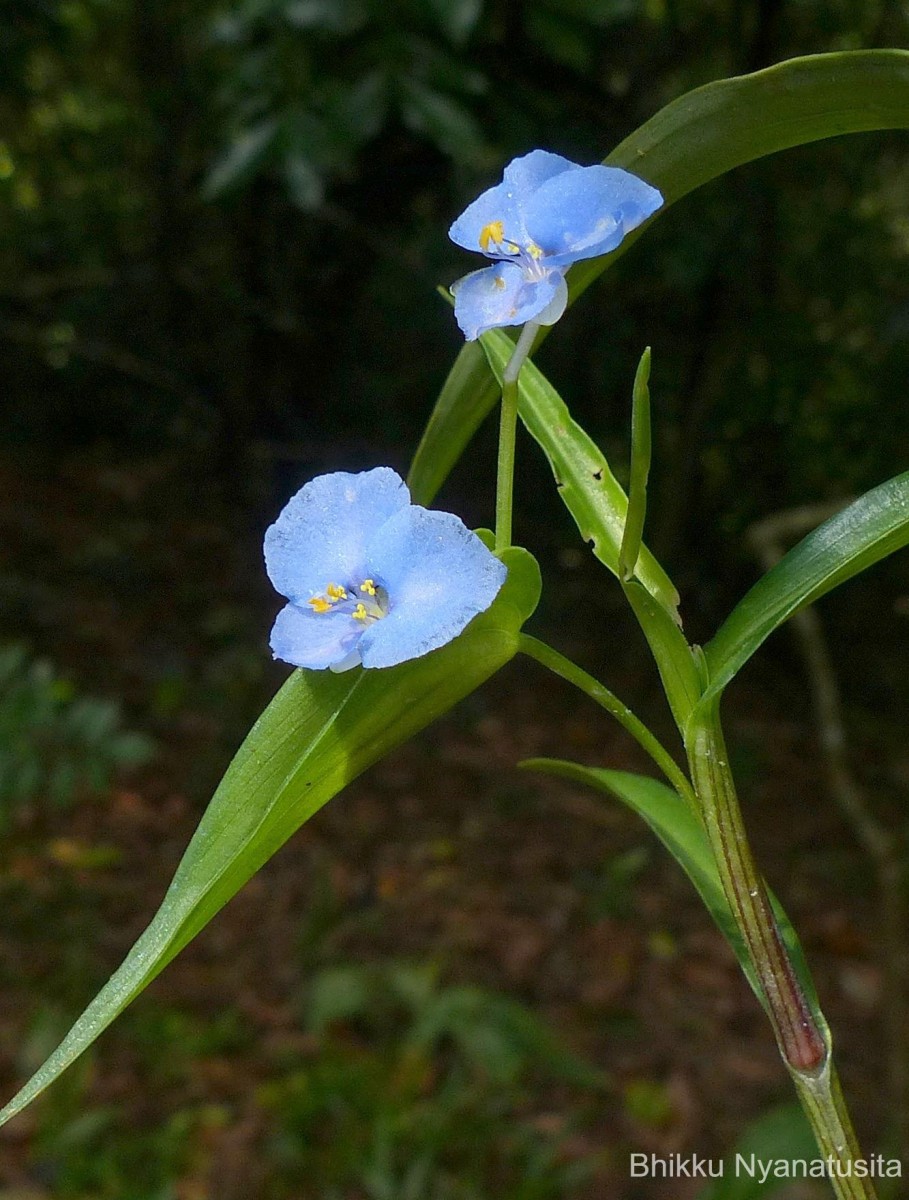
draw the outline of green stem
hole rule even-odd
[[[849,1170],[850,1165],[863,1159],[832,1061],[828,1059],[824,1069],[814,1079],[791,1072],[801,1104],[812,1126],[822,1157],[829,1162],[832,1189],[839,1200],[876,1200],[877,1194],[871,1179],[855,1177]]]
[[[519,651],[524,653],[572,684],[612,715],[643,748],[684,800],[697,812],[697,803],[691,784],[669,753],[634,713],[601,683],[559,652],[540,640],[527,634],[521,634],[519,638]]]
[[[751,854],[719,720],[718,703],[713,703],[693,716],[686,739],[692,780],[700,803],[701,814],[727,899],[742,932],[763,993],[765,1005],[783,1060],[792,1077],[824,1158],[831,1158],[830,1183],[839,1200],[874,1200],[875,1192],[871,1180],[853,1175],[851,1167],[862,1155],[834,1072],[828,1034],[819,1015],[802,987],[776,923],[765,885]]]
[[[516,428],[519,396],[518,378],[521,367],[532,349],[539,327],[535,322],[526,322],[503,373],[497,473],[495,548],[497,554],[511,546],[512,526],[513,484],[515,457]]]

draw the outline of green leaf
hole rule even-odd
[[[360,964],[349,964],[323,969],[313,981],[310,990],[307,1018],[307,1025],[310,1032],[321,1038],[331,1024],[361,1016],[375,997],[375,982],[369,970]]]
[[[561,15],[534,6],[527,13],[525,24],[526,36],[547,58],[572,71],[582,74],[589,72],[596,57],[596,40],[590,36],[590,29],[579,23],[565,20]]]
[[[733,169],[773,153],[845,134],[909,127],[909,50],[861,50],[796,57],[755,73],[719,80],[696,89],[671,102],[621,143],[603,161],[637,174],[661,190],[665,202],[657,217],[684,196]],[[571,290],[576,296],[620,254],[625,252],[644,230],[644,225],[630,235],[613,255],[580,263],[570,273]]]
[[[203,184],[202,195],[205,200],[213,200],[239,188],[253,176],[276,144],[280,124],[274,119],[265,119],[252,127],[237,134],[212,167]]]
[[[388,104],[388,80],[382,71],[372,71],[363,76],[352,86],[343,85],[338,93],[326,107],[326,118],[330,126],[343,132],[357,145],[364,143],[378,134],[386,120]]]
[[[482,156],[483,144],[482,130],[473,116],[457,99],[406,75],[398,80],[401,93],[401,115],[406,126],[415,132],[426,137],[441,150],[459,162],[479,162]]]
[[[439,990],[422,1004],[408,1036],[408,1046],[426,1055],[441,1043],[453,1042],[467,1061],[502,1083],[514,1082],[530,1067],[547,1069],[553,1075],[587,1087],[603,1087],[606,1077],[565,1048],[547,1027],[527,1009],[506,997],[471,986],[454,986]]]
[[[298,153],[291,153],[286,156],[283,165],[283,171],[290,199],[295,206],[306,212],[311,212],[318,208],[324,199],[325,180],[319,171],[305,155]]]
[[[817,1141],[803,1110],[797,1103],[775,1108],[749,1123],[735,1145],[733,1154],[726,1158],[722,1177],[711,1181],[698,1195],[698,1200],[765,1200],[784,1191],[791,1195],[793,1179],[774,1175],[773,1170],[762,1180],[762,1169],[777,1163],[783,1164],[801,1160],[814,1161],[819,1154]]]
[[[633,577],[640,549],[646,515],[647,487],[652,455],[650,401],[648,384],[651,366],[651,350],[648,346],[642,355],[636,372],[633,389],[631,459],[627,513],[623,531],[618,561],[618,572],[621,579],[628,581]]]
[[[479,342],[469,342],[461,349],[443,385],[412,461],[407,479],[414,503],[426,506],[430,504],[476,431],[495,405],[500,393],[500,388],[488,365],[486,357]]]
[[[659,781],[627,772],[585,767],[566,760],[532,759],[521,763],[522,767],[533,769],[581,783],[616,797],[645,821],[687,874],[720,930],[729,942],[758,1000],[765,1006],[761,989],[750,962],[746,945],[725,896],[705,831],[695,813],[681,801],[677,793]],[[822,1030],[826,1031],[807,963],[796,933],[778,901],[771,895],[771,901],[782,938],[801,984]]]
[[[628,503],[625,493],[613,475],[605,458],[594,442],[572,418],[566,404],[534,363],[526,361],[519,376],[519,415],[524,425],[546,454],[559,488],[559,494],[574,519],[585,542],[589,543],[595,556],[615,574],[619,573],[619,554],[626,518]],[[677,614],[678,595],[672,583],[646,547],[641,545],[636,570],[637,577],[649,593],[672,614]],[[513,347],[511,339],[500,330],[492,330],[481,337],[480,342],[499,383]]]
[[[673,204],[698,187],[743,164],[778,151],[843,134],[894,128],[909,128],[909,50],[870,50],[817,55],[792,59],[755,73],[717,81],[692,91],[669,104],[617,146],[604,162],[639,174],[662,192],[666,204],[643,226],[631,233],[612,254],[576,264],[567,275],[572,300],[613,263]],[[438,410],[434,412],[411,467],[411,489],[416,503],[429,504],[477,428],[495,404],[498,394],[485,363],[471,343],[463,348],[444,387]]]
[[[450,708],[512,658],[518,649],[520,627],[536,607],[541,583],[536,561],[525,551],[514,547],[502,556],[510,573],[495,603],[450,644],[426,656],[386,670],[355,670],[345,673],[295,671],[253,727],[218,788],[180,864],[159,911],[119,969],[77,1021],[58,1048],[0,1114],[0,1125],[17,1113],[71,1064],[304,822],[367,767]]]
[[[704,650],[710,679],[703,698],[705,703],[720,693],[765,639],[790,616],[853,576],[909,543],[909,471],[872,489],[799,542],[742,599]]]
[[[453,44],[460,47],[465,44],[476,25],[482,13],[482,0],[429,0],[429,7],[439,27]]]
[[[672,614],[662,605],[636,580],[623,584],[624,591],[651,648],[674,719],[684,739],[690,717],[703,692],[701,677],[693,652]]]
[[[367,6],[360,0],[293,0],[284,7],[284,16],[288,23],[294,27],[303,30],[316,30],[347,37],[355,33],[365,25],[369,16]]]

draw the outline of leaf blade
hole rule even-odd
[[[336,674],[294,671],[254,726],[227,771],[187,849],[156,916],[118,970],[75,1023],[63,1042],[0,1112],[0,1125],[13,1117],[66,1069],[159,973],[299,826],[363,770],[450,707],[510,660],[517,651],[520,627],[536,606],[540,586],[539,569],[528,552],[514,548],[502,556],[509,568],[508,579],[490,609],[476,618],[460,637],[433,653],[389,669]]]
[[[664,691],[678,729],[684,739],[688,724],[704,690],[696,659],[682,632],[673,610],[668,610],[635,579],[623,585],[624,593],[647,640],[658,668]]]
[[[453,467],[460,458],[476,431],[495,406],[501,392],[478,342],[465,343],[459,352],[438,396],[412,460],[407,479],[413,502],[425,506],[430,505]]]
[[[519,378],[519,418],[546,455],[559,488],[560,497],[573,517],[584,540],[591,543],[594,555],[615,575],[619,576],[619,557],[628,508],[627,496],[613,474],[605,457],[587,433],[573,420],[567,406],[556,390],[531,360],[523,365]],[[639,549],[635,572],[643,587],[668,611],[677,618],[678,595],[671,581],[648,549],[642,544]],[[492,330],[482,336],[479,341],[499,382],[513,347],[511,340],[500,330]]]
[[[869,491],[801,540],[743,596],[704,650],[710,679],[701,701],[705,704],[720,694],[767,637],[789,617],[840,584],[909,543],[909,472],[905,472]]]
[[[666,785],[649,777],[602,768],[591,768],[566,760],[533,759],[522,762],[520,766],[581,783],[617,798],[644,820],[689,877],[713,919],[733,950],[751,987],[762,1006],[766,1007],[759,981],[752,967],[745,942],[726,899],[706,834],[696,814]],[[770,897],[780,933],[819,1028],[829,1047],[829,1031],[823,1016],[804,953],[795,930],[778,901],[771,893]]]
[[[611,254],[576,264],[568,273],[570,303],[637,242],[650,224],[691,191],[732,169],[773,153],[839,135],[887,129],[909,128],[909,50],[872,50],[839,52],[795,58],[754,73],[709,83],[672,101],[617,146],[603,161],[639,175],[662,192],[666,204]],[[416,504],[429,504],[486,415],[494,408],[498,394],[486,365],[471,342],[463,347],[445,384],[444,413],[434,413],[413,460],[409,480]]]
[[[652,455],[652,445],[649,382],[651,363],[651,350],[648,345],[643,353],[637,369],[633,386],[631,457],[628,497],[628,508],[618,558],[618,573],[621,580],[628,581],[633,577],[645,526],[647,501],[647,487]]]

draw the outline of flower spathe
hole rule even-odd
[[[290,601],[278,615],[270,637],[274,657],[301,668],[344,670],[362,663],[365,668],[389,667],[427,653],[454,639],[478,613],[487,610],[503,584],[508,570],[458,517],[412,505],[406,484],[393,469],[381,467],[360,473],[337,472],[314,478],[293,496],[264,537],[266,569],[275,588]]]
[[[480,252],[496,262],[457,281],[452,287],[456,319],[467,340],[474,340],[488,329],[525,323],[552,324],[563,314],[568,298],[565,274],[572,263],[613,251],[628,234],[656,211],[664,203],[659,191],[623,169],[598,165],[583,167],[558,155],[537,149],[506,166],[502,183],[482,193],[451,226],[448,236],[463,248]]]

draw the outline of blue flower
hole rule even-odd
[[[366,668],[388,667],[425,654],[454,639],[476,615],[489,607],[503,584],[508,570],[456,516],[412,505],[406,483],[390,468],[381,467],[358,474],[339,472],[316,477],[293,496],[264,537],[266,568],[274,587],[291,602],[278,615],[271,634],[273,656],[298,667],[342,671],[361,663]]]
[[[565,274],[571,263],[613,251],[627,235],[663,205],[659,191],[625,170],[599,165],[583,167],[551,152],[536,150],[511,162],[505,169],[503,182],[481,194],[452,225],[448,235],[459,245],[495,260],[495,264],[467,275],[452,286],[457,322],[468,340],[473,340],[488,329],[534,321],[539,324],[553,324],[563,313],[568,300]]]

